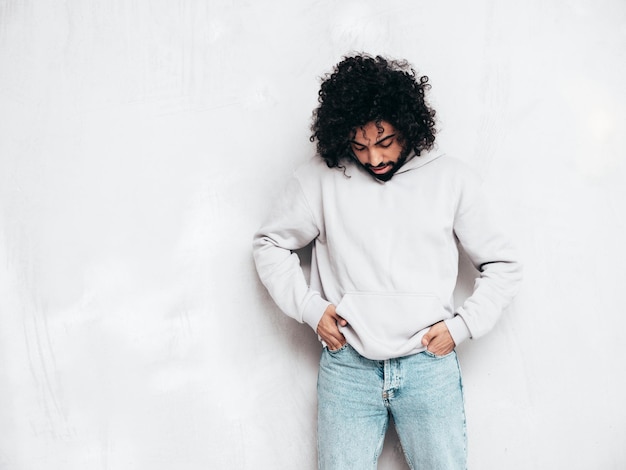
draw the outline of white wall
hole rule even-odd
[[[320,77],[349,50],[362,50],[407,58],[433,82],[431,100],[439,112],[439,146],[477,168],[501,209],[508,213],[527,271],[522,292],[491,335],[460,348],[465,383],[472,469],[626,469],[625,309],[626,171],[626,4],[622,0],[526,1],[244,1],[0,0],[0,469],[12,470],[315,469],[315,384],[319,346],[312,331],[278,312],[257,280],[250,253],[250,238],[286,175],[312,154],[308,128]],[[390,436],[381,460],[381,469],[405,469],[395,436]]]

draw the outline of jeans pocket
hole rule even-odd
[[[455,352],[454,348],[452,351],[444,355],[437,355],[428,350],[423,351],[424,354],[432,358],[437,359],[443,359],[448,357],[454,354]]]
[[[327,347],[327,351],[332,355],[336,355],[344,351],[348,348],[348,343],[345,343],[344,345],[337,349],[333,350]]]

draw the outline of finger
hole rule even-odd
[[[455,346],[454,341],[448,339],[444,337],[439,336],[432,340],[429,345],[427,349],[437,355],[444,355],[452,351]]]
[[[334,349],[338,348],[345,342],[345,338],[341,332],[337,328],[336,324],[334,324],[326,328],[321,328],[318,332],[324,341],[330,346]]]
[[[431,331],[430,330],[423,336],[422,341],[421,341],[423,346],[428,346],[431,341],[432,337]]]
[[[345,342],[345,339],[332,336],[331,338],[330,336],[330,341],[327,341],[327,344],[331,346],[331,349],[338,349],[342,347]]]

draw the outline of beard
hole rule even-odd
[[[361,165],[367,170],[370,175],[379,180],[385,182],[389,181],[399,169],[403,166],[407,159],[408,152],[403,152],[400,156],[397,161],[393,162],[389,162],[386,164],[381,164],[375,167],[370,164],[364,164],[358,163]],[[385,173],[381,174],[374,173],[371,169],[374,168],[379,168],[387,165],[391,165],[390,170]]]

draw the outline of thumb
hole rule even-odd
[[[421,342],[423,346],[427,347],[431,339],[431,334],[429,330],[423,337],[421,341]]]

